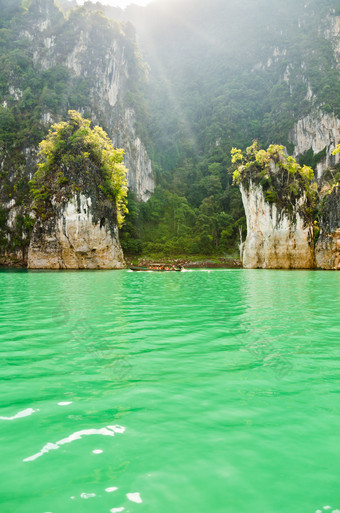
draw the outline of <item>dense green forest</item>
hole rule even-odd
[[[26,156],[27,148],[35,149],[47,133],[49,122],[43,118],[47,111],[56,120],[64,118],[68,109],[76,109],[87,117],[93,117],[106,129],[105,122],[88,95],[95,81],[89,70],[86,77],[75,78],[60,57],[49,69],[39,68],[34,61],[35,39],[31,41],[17,35],[33,30],[41,15],[41,7],[49,5],[53,34],[65,52],[74,45],[81,31],[91,32],[91,40],[97,42],[91,48],[91,58],[101,60],[106,42],[113,34],[124,39],[131,66],[125,104],[134,108],[137,114],[137,130],[152,160],[157,186],[154,196],[145,204],[137,202],[133,192],[129,193],[129,213],[121,233],[122,246],[127,254],[233,254],[237,252],[239,237],[245,235],[245,219],[239,190],[232,182],[230,154],[232,147],[245,148],[257,139],[260,145],[279,144],[293,150],[288,134],[296,122],[316,108],[340,116],[340,89],[339,74],[332,45],[326,34],[335,15],[340,13],[339,0],[245,0],[241,3],[235,0],[158,0],[145,7],[130,6],[126,11],[90,3],[74,9],[75,1],[56,0],[52,9],[53,0],[0,0],[0,135],[2,198],[7,201],[15,196],[17,204],[30,202],[26,165],[34,164],[35,154]],[[299,162],[315,167],[322,155],[315,155],[311,149]],[[136,29],[138,44],[149,72],[148,82],[141,78],[146,69],[138,56],[133,25]],[[0,229],[0,244],[6,245],[6,232]],[[5,215],[0,209],[0,224],[5,225]],[[125,21],[124,29],[114,20]],[[18,233],[23,229],[21,219]]]
[[[57,6],[67,8],[68,2],[53,2],[53,0],[0,0],[0,156],[1,162],[0,173],[0,249],[4,251],[23,250],[28,245],[32,223],[29,213],[33,198],[29,186],[29,181],[36,169],[38,145],[47,135],[51,122],[65,119],[69,109],[81,111],[85,118],[90,118],[107,129],[104,119],[91,93],[96,81],[96,76],[92,73],[88,63],[87,76],[76,77],[65,63],[65,55],[74,48],[82,32],[87,33],[89,40],[96,42],[91,47],[87,57],[89,63],[103,60],[103,52],[113,37],[122,42],[126,52],[130,74],[126,88],[133,94],[143,80],[140,72],[133,31],[125,33],[121,24],[108,18],[100,11],[91,12],[84,8],[79,8],[68,12],[67,18]],[[21,210],[16,219],[15,226],[8,227],[8,209],[1,207],[13,200]],[[46,46],[46,36],[53,40],[58,52],[51,53]],[[43,66],[35,61],[35,53],[50,61],[47,65]],[[46,18],[50,22],[46,32],[41,33],[39,25],[45,23]]]
[[[232,253],[237,248],[240,224],[245,229],[245,220],[239,192],[232,184],[230,172],[230,151],[234,145],[244,149],[256,139],[261,145],[282,144],[292,153],[293,148],[288,135],[296,122],[318,105],[325,112],[340,115],[340,86],[339,75],[331,42],[324,35],[339,7],[339,2],[334,0],[312,1],[246,0],[241,3],[233,0],[184,0],[158,1],[145,8],[130,7],[125,15],[136,25],[144,57],[150,66],[150,80],[147,92],[148,104],[147,143],[157,174],[157,191],[145,206],[130,202],[130,215],[123,238],[126,248],[168,253]],[[314,155],[311,150],[301,157],[301,163],[314,166],[324,155]],[[118,16],[117,10],[111,10],[112,15]],[[308,90],[312,91],[312,99],[308,95]]]

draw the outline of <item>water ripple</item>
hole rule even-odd
[[[140,511],[155,513],[249,511],[253,513],[298,511],[312,513],[328,504],[339,511],[340,404],[340,336],[339,331],[340,273],[242,270],[236,269],[178,273],[80,272],[46,272],[0,273],[0,394],[1,486],[1,511],[20,513],[65,513]],[[123,436],[113,437],[123,426],[130,426]],[[96,494],[82,501],[81,494]],[[140,498],[142,503],[131,501],[131,497]]]

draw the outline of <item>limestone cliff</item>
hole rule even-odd
[[[292,158],[284,154],[283,147],[271,145],[266,152],[258,149],[256,143],[247,149],[246,157],[238,150],[233,150],[233,161],[240,163],[234,173],[234,182],[239,183],[247,221],[247,237],[242,249],[244,268],[309,269],[314,268],[340,270],[340,188],[338,183],[332,186],[326,181],[318,185],[313,179],[312,169],[306,166],[301,166]],[[319,222],[319,236],[316,245],[314,239],[317,235],[317,221],[313,221],[316,211]],[[333,176],[333,183],[338,179]]]
[[[34,218],[33,213],[27,213],[24,206],[19,201],[17,205],[15,198],[0,205],[0,222],[4,223],[6,229],[0,230],[0,265],[9,264],[16,266],[25,266],[27,261],[27,252],[30,239],[31,229],[34,223]]]
[[[320,209],[320,233],[315,250],[317,267],[324,269],[340,270],[340,186],[336,186],[323,198]]]
[[[261,186],[250,182],[248,189],[241,186],[241,192],[247,220],[247,237],[243,249],[243,267],[249,268],[296,269],[314,268],[313,237],[313,223],[306,224],[298,211],[298,205],[294,206],[293,217],[280,210],[275,204],[266,202],[264,192]]]
[[[113,143],[116,147],[121,147],[125,149],[125,164],[129,171],[127,175],[129,189],[135,192],[138,200],[145,202],[153,195],[155,185],[154,176],[151,161],[145,148],[140,138],[135,131],[135,114],[132,108],[125,108],[123,119],[116,120],[114,133],[112,133]]]
[[[329,40],[331,43],[333,50],[338,69],[340,69],[340,16],[331,15],[327,17],[325,24],[324,33],[325,38]]]
[[[294,156],[297,157],[305,154],[308,150],[312,149],[315,155],[320,154],[320,161],[316,164],[317,178],[320,179],[326,169],[340,162],[340,153],[334,156],[331,154],[340,140],[340,119],[333,114],[324,114],[321,110],[317,110],[298,121],[290,133],[290,139],[294,146]]]
[[[146,75],[143,63],[138,54],[134,31],[129,24],[110,21],[98,12],[93,12],[85,7],[75,9],[64,16],[53,0],[33,0],[22,5],[18,1],[14,16],[6,30],[6,41],[0,53],[3,65],[0,110],[0,262],[17,261],[25,265],[33,222],[28,183],[36,170],[38,145],[52,123],[62,120],[69,108],[75,109],[92,119],[94,123],[104,127],[115,145],[125,149],[125,162],[129,169],[128,184],[139,200],[146,201],[152,195],[154,188],[154,178],[151,162],[137,127],[138,107],[143,101],[143,94],[138,91],[144,87]],[[63,209],[59,209],[60,215],[64,219]],[[37,243],[37,232],[33,235]]]
[[[123,253],[119,241],[118,222],[122,220],[125,211],[126,183],[126,169],[122,163],[123,151],[114,149],[106,133],[99,127],[91,128],[91,121],[84,119],[77,111],[68,111],[68,121],[53,125],[47,137],[40,145],[38,169],[30,183],[35,218],[35,222],[28,251],[28,268],[77,269],[111,269],[124,267]]]
[[[131,25],[110,21],[98,12],[80,8],[71,12],[68,19],[60,21],[55,28],[50,26],[52,16],[50,11],[53,6],[44,0],[39,9],[40,16],[39,21],[22,33],[23,37],[29,40],[32,47],[34,64],[39,69],[48,70],[62,64],[72,72],[73,82],[86,78],[88,91],[88,101],[83,105],[73,106],[82,112],[90,112],[92,120],[104,126],[116,146],[125,148],[125,162],[128,169],[128,186],[135,192],[138,199],[142,201],[149,199],[154,190],[154,179],[151,161],[136,129],[136,112],[127,99],[129,95],[133,95],[145,78],[143,64],[136,52],[135,34]],[[43,115],[46,122],[50,124],[54,116],[47,112]],[[71,30],[73,37],[68,37]],[[65,42],[65,35],[69,38]]]
[[[313,212],[316,197],[315,188],[312,183],[313,175],[312,169],[305,166],[301,167],[293,158],[286,155],[283,146],[271,145],[267,151],[261,150],[255,142],[251,147],[247,148],[245,156],[238,150],[233,150],[233,162],[238,164],[234,174],[234,182],[239,183],[247,221],[247,237],[243,247],[243,267],[248,268],[300,269],[314,268],[314,245]]]
[[[91,196],[87,196],[83,194],[76,193],[70,198],[65,197],[61,200],[54,197],[52,201],[53,211],[47,219],[38,219],[35,224],[28,252],[27,268],[50,269],[116,269],[125,267],[122,250],[119,242],[117,222],[111,204],[97,193],[94,198],[92,189]]]
[[[304,81],[308,86],[308,90],[306,99],[309,106],[309,114],[298,120],[294,127],[290,132],[289,139],[294,145],[294,156],[298,157],[312,149],[314,154],[318,156],[316,165],[317,179],[321,179],[326,169],[339,163],[340,161],[340,155],[332,155],[333,150],[340,140],[340,119],[333,113],[326,112],[323,104],[319,102],[310,85],[307,78],[304,75]],[[319,30],[323,37],[330,42],[333,50],[333,65],[340,69],[340,17],[333,14],[327,16],[322,22]]]

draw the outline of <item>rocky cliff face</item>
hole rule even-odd
[[[328,270],[340,270],[340,186],[335,184],[332,188],[326,183],[321,190],[317,199],[315,182],[309,187],[302,174],[301,189],[298,183],[293,184],[288,181],[293,179],[292,175],[284,177],[280,176],[282,169],[277,165],[271,165],[266,176],[257,169],[256,178],[252,180],[244,174],[240,186],[247,222],[247,237],[242,249],[244,268],[309,269],[316,268]],[[319,213],[320,227],[320,233],[316,245],[314,241],[314,231],[313,212],[317,208]],[[263,181],[274,184],[266,191]]]
[[[84,120],[77,111],[68,111],[68,121],[54,125],[41,146],[38,169],[30,183],[35,217],[35,222],[28,250],[28,268],[72,269],[111,269],[124,267],[124,260],[118,233],[118,219],[122,219],[124,211],[124,200],[126,193],[126,170],[122,163],[123,157],[122,152],[114,149],[104,131],[98,128],[91,129],[89,120]]]
[[[62,119],[69,108],[77,109],[105,129],[115,145],[125,149],[125,162],[128,169],[128,185],[140,201],[148,200],[154,191],[154,178],[151,162],[137,129],[137,117],[134,99],[145,80],[145,72],[137,51],[134,31],[130,25],[110,21],[101,14],[81,7],[64,17],[52,0],[31,0],[25,13],[18,5],[17,17],[13,19],[6,34],[5,58],[0,96],[0,260],[6,263],[10,259],[26,263],[32,225],[28,182],[36,170],[38,144],[51,124]],[[59,208],[60,221],[65,225],[69,209]],[[78,218],[78,230],[86,224]],[[35,231],[33,244],[37,248],[37,231]],[[103,238],[103,230],[94,237]],[[51,221],[47,232],[51,235]],[[59,225],[57,220],[54,225],[57,231]]]
[[[241,192],[247,220],[247,237],[243,249],[243,267],[249,268],[296,269],[314,268],[313,235],[313,223],[307,225],[299,213],[299,204],[295,205],[294,212],[289,216],[272,203],[266,202],[264,192],[261,186],[250,181],[250,185],[246,188],[241,185]],[[299,202],[304,202],[303,197]]]
[[[323,199],[321,207],[320,226],[320,233],[315,250],[317,267],[330,270],[340,270],[340,187],[338,186],[333,188],[330,194]]]
[[[340,139],[340,120],[333,114],[324,114],[321,110],[317,110],[298,121],[290,134],[290,139],[294,146],[294,156],[297,157],[304,154],[311,149],[315,155],[324,152],[316,166],[317,178],[320,179],[326,169],[340,162],[340,153],[332,157],[332,153]]]
[[[331,42],[333,48],[334,56],[339,70],[340,68],[340,16],[328,16],[325,25],[324,34],[325,38]]]
[[[248,268],[298,269],[308,269],[314,267],[314,232],[313,213],[316,201],[316,188],[313,182],[313,170],[309,167],[299,165],[294,158],[287,155],[283,146],[270,145],[266,151],[259,148],[255,141],[252,146],[247,148],[245,154],[235,148],[232,152],[232,159],[236,167],[233,176],[234,182],[239,184],[247,221],[247,237],[243,247],[243,267]]]
[[[289,139],[294,145],[294,156],[297,157],[304,154],[312,148],[314,155],[321,154],[320,159],[316,166],[317,178],[320,179],[326,169],[340,162],[340,155],[332,156],[332,152],[340,140],[340,119],[332,113],[326,113],[322,110],[323,105],[318,104],[317,99],[308,83],[308,79],[304,76],[304,80],[308,85],[308,91],[306,99],[310,105],[310,113],[299,120],[289,134]],[[326,17],[321,24],[320,31],[324,38],[330,42],[333,49],[334,59],[334,63],[340,70],[340,16],[336,16],[332,14]]]
[[[28,268],[37,269],[116,269],[125,267],[122,250],[119,242],[117,222],[110,202],[106,201],[98,194],[94,196],[93,191],[90,197],[79,193],[61,201],[53,198],[52,202],[53,208],[53,214],[46,220],[38,219],[35,224],[28,252]]]
[[[30,29],[23,32],[23,36],[31,42],[35,66],[40,69],[48,70],[59,65],[64,65],[72,72],[73,80],[86,78],[89,96],[87,105],[74,107],[83,113],[89,111],[93,121],[103,125],[115,144],[125,149],[125,163],[128,169],[128,187],[135,192],[138,199],[142,201],[149,199],[154,190],[154,178],[151,162],[136,129],[136,113],[126,97],[139,87],[135,82],[144,81],[142,64],[135,52],[135,35],[131,26],[107,20],[101,15],[84,9],[78,9],[68,20],[64,20],[55,28],[50,26],[52,6],[43,1],[40,7],[40,20]],[[54,118],[49,112],[43,114],[44,120],[49,124]],[[70,39],[65,42],[65,32]],[[72,38],[68,36],[72,29]],[[39,31],[39,38],[35,37]]]
[[[116,120],[115,125],[115,129],[111,132],[114,146],[125,149],[125,164],[129,171],[127,176],[129,189],[135,192],[138,200],[145,202],[153,195],[155,185],[153,171],[151,161],[143,144],[140,138],[135,131],[135,114],[133,109],[127,108],[124,111],[123,119]]]

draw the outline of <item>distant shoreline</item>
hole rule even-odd
[[[189,268],[193,269],[198,268],[242,268],[242,264],[240,260],[235,258],[217,257],[199,259],[199,257],[191,259],[189,258],[168,258],[164,257],[154,258],[136,258],[126,257],[126,263],[127,269],[130,265],[151,266],[157,264],[172,266],[173,265],[180,265],[184,268]],[[26,263],[22,260],[15,260],[8,257],[0,257],[0,268],[7,269],[13,268],[14,269],[26,269],[27,267]]]
[[[192,269],[199,268],[242,268],[242,264],[240,260],[235,258],[218,257],[208,258],[202,258],[202,260],[198,258],[173,258],[159,257],[158,259],[154,258],[149,258],[144,257],[137,259],[126,258],[127,265],[152,266],[156,264],[161,264],[170,266],[175,265],[180,265],[184,268]]]

